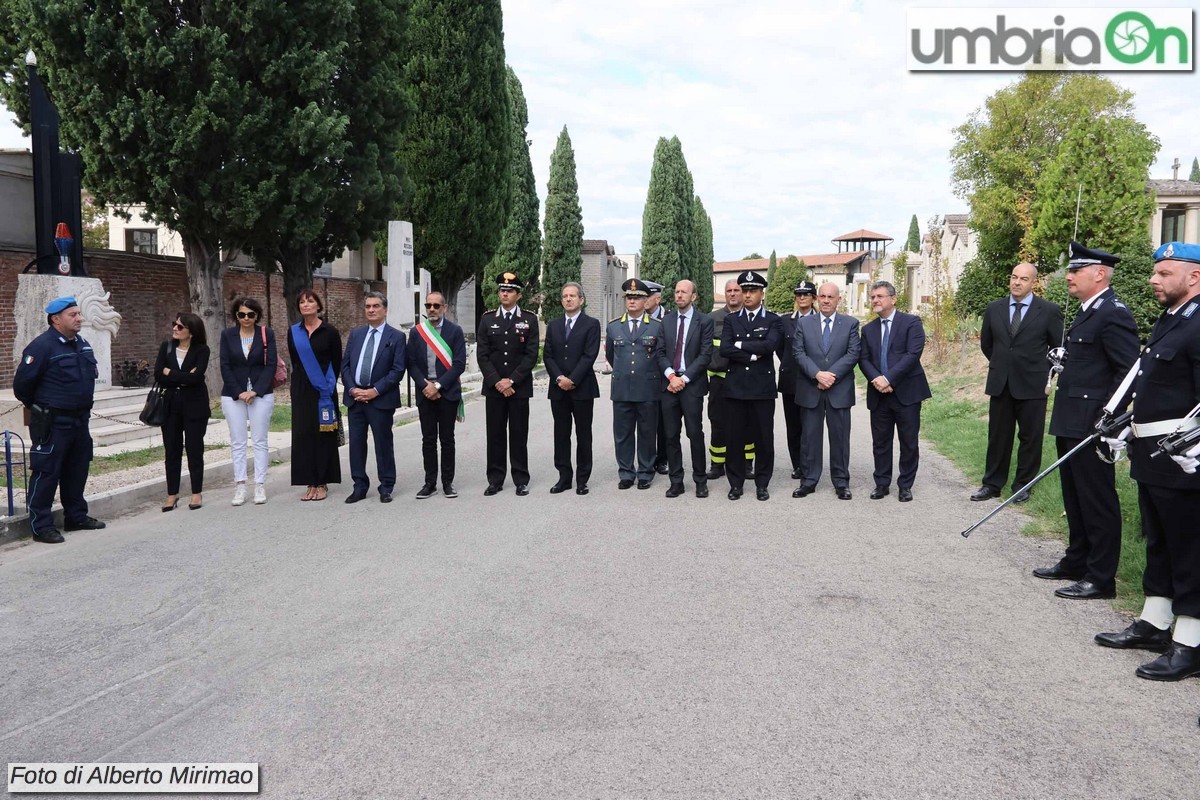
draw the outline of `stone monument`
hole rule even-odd
[[[17,327],[16,339],[13,346],[13,366],[14,370],[24,348],[35,338],[47,329],[45,306],[56,297],[72,296],[76,299],[83,317],[82,336],[93,348],[99,369],[98,390],[112,387],[111,345],[120,328],[121,316],[109,303],[110,293],[105,292],[100,279],[83,277],[22,274],[18,276],[16,300],[13,312]]]

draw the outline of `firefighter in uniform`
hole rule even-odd
[[[741,312],[743,299],[741,289],[734,278],[726,282],[724,289],[726,305],[710,314],[714,327],[713,353],[709,371],[708,417],[711,431],[709,443],[711,466],[707,473],[707,479],[714,480],[726,475],[728,424],[728,415],[725,399],[725,384],[728,362],[720,353],[724,320],[727,316]],[[753,472],[754,443],[746,444],[747,475]]]
[[[741,497],[746,476],[746,444],[755,443],[755,480],[757,500],[769,500],[768,488],[773,472],[774,444],[774,417],[776,394],[775,354],[779,347],[782,330],[780,318],[763,305],[766,277],[755,271],[744,271],[736,279],[743,295],[742,312],[725,316],[722,335],[721,354],[729,364],[725,384],[729,451],[726,472],[730,487],[729,500],[736,500]]]
[[[1145,679],[1173,681],[1200,674],[1200,538],[1197,534],[1197,521],[1200,517],[1200,474],[1196,474],[1200,445],[1178,455],[1153,457],[1160,441],[1173,432],[1190,430],[1200,424],[1200,417],[1189,415],[1200,401],[1200,245],[1174,242],[1162,246],[1154,253],[1155,269],[1150,281],[1157,301],[1165,308],[1142,351],[1133,388],[1133,424],[1114,439],[1104,439],[1116,451],[1128,442],[1132,478],[1138,483],[1139,503],[1146,546],[1146,565],[1143,576],[1145,602],[1139,617],[1122,632],[1097,634],[1096,641],[1103,646],[1165,651],[1160,657],[1137,668],[1136,674]]]
[[[477,332],[477,358],[483,377],[487,437],[486,456],[488,485],[484,493],[488,497],[502,491],[509,465],[517,496],[528,495],[529,472],[528,465],[529,402],[533,394],[532,373],[536,364],[540,343],[538,318],[517,306],[524,285],[514,273],[506,272],[496,277],[501,308],[483,314]]]
[[[80,310],[73,296],[52,300],[45,308],[49,328],[25,348],[13,379],[13,394],[30,411],[30,447],[29,462],[32,475],[28,491],[28,502],[33,539],[47,543],[61,543],[65,540],[55,526],[51,511],[56,490],[60,490],[66,532],[103,529],[105,524],[89,516],[84,494],[93,445],[88,426],[98,372],[97,361],[92,348],[79,334],[83,322]]]
[[[655,474],[656,440],[662,375],[670,365],[665,356],[662,325],[644,312],[649,291],[644,281],[632,277],[621,285],[625,294],[627,313],[607,323],[605,341],[605,358],[612,371],[610,391],[613,404],[613,434],[620,489],[629,489],[636,481],[639,489],[649,489]]]

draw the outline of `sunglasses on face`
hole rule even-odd
[[[172,325],[173,330],[187,330],[186,326],[177,322]]]
[[[252,311],[248,312],[237,311],[236,315],[238,319],[253,319],[257,317],[257,313]]]
[[[442,304],[438,303],[425,303],[424,305],[427,310],[437,310],[442,308]]]

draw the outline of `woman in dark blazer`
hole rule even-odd
[[[221,403],[224,415],[229,425],[234,473],[235,489],[232,505],[239,506],[245,504],[247,472],[246,454],[248,425],[254,450],[255,480],[254,504],[266,503],[265,484],[269,455],[267,436],[275,398],[272,385],[277,359],[275,335],[271,329],[258,324],[264,315],[261,304],[253,298],[239,298],[232,306],[231,313],[236,324],[222,332],[220,347],[220,365],[223,382]]]
[[[201,508],[204,471],[204,437],[210,415],[210,405],[205,376],[210,357],[203,321],[197,315],[184,312],[178,315],[173,325],[171,338],[161,344],[155,364],[155,382],[168,389],[167,417],[162,426],[165,454],[165,467],[168,495],[162,508],[163,512],[172,511],[177,506],[181,480],[182,457],[186,450],[192,494],[189,509]]]

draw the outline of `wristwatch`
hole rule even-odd
[[[442,387],[440,383],[436,381],[433,381],[432,384],[436,391],[440,391]]]

